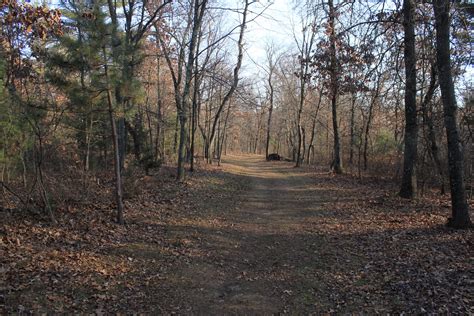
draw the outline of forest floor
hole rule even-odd
[[[369,313],[474,313],[473,230],[454,231],[444,226],[450,210],[448,197],[430,193],[414,202],[398,199],[393,181],[370,178],[359,179],[348,175],[336,176],[321,168],[295,168],[287,162],[265,162],[261,156],[227,156],[222,167],[206,167],[190,176],[185,184],[176,184],[170,171],[136,181],[136,193],[126,201],[126,226],[111,223],[112,206],[99,201],[92,201],[87,205],[71,205],[58,216],[59,224],[52,225],[31,215],[13,211],[0,211],[0,313],[81,312],[104,314],[119,312],[197,314],[289,314],[362,312]]]

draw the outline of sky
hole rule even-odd
[[[284,49],[294,44],[291,23],[292,10],[288,0],[274,0],[272,5],[266,10],[262,16],[258,17],[255,21],[250,24],[246,34],[247,52],[250,58],[259,63],[265,63],[266,57],[266,46],[272,42],[277,45],[280,49]]]
[[[269,43],[273,42],[283,51],[295,48],[295,43],[292,24],[297,18],[296,14],[292,8],[293,0],[270,0],[273,4],[270,5],[263,15],[251,23],[245,35],[246,51],[241,72],[243,77],[250,77],[262,72],[258,65],[262,66],[266,65],[266,47]],[[474,67],[467,67],[466,72],[464,76],[470,86],[474,86]],[[258,0],[261,7],[269,2],[269,0]],[[227,1],[234,4],[237,1]]]
[[[250,8],[256,12],[261,12],[262,9],[268,6],[264,13],[249,24],[244,38],[245,44],[245,53],[241,72],[243,76],[251,76],[260,71],[258,65],[266,65],[266,46],[273,42],[283,51],[294,45],[294,41],[291,24],[292,14],[292,4],[293,0],[258,0],[258,3],[252,4]],[[224,7],[232,8],[241,7],[241,0],[218,0],[217,3],[222,3]],[[229,23],[233,28],[238,22],[242,15],[230,14],[233,21]],[[48,0],[48,4],[56,7],[60,0]]]
[[[279,50],[284,51],[288,49],[294,45],[293,33],[291,25],[292,15],[291,0],[271,0],[272,4],[264,11],[262,15],[258,17],[249,24],[244,37],[245,45],[245,53],[241,73],[243,77],[250,77],[262,72],[260,66],[266,65],[266,47],[271,43],[275,44]],[[250,7],[254,12],[259,12],[268,5],[269,0],[260,0],[259,3],[254,4]],[[228,5],[235,5],[235,1],[227,1]]]

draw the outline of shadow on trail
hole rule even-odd
[[[211,222],[216,216],[224,220],[215,224],[175,226],[168,229],[175,234],[192,239],[188,246],[190,255],[187,259],[191,265],[176,271],[175,278],[177,286],[190,289],[187,304],[194,312],[216,314],[225,313],[248,314],[291,312],[295,313],[324,312],[352,312],[361,310],[375,312],[394,312],[419,308],[418,303],[410,301],[415,289],[427,296],[435,278],[436,270],[422,264],[425,255],[437,251],[432,246],[433,242],[419,243],[424,238],[435,239],[446,248],[455,247],[456,242],[445,238],[446,231],[442,229],[409,229],[402,227],[395,229],[378,229],[377,224],[369,218],[364,222],[358,209],[343,210],[333,207],[338,202],[349,203],[364,200],[367,196],[355,195],[351,187],[332,190],[317,187],[314,183],[314,175],[307,170],[295,169],[291,164],[282,162],[266,162],[254,157],[230,157],[224,164],[223,177],[229,177],[245,184],[246,188],[242,201],[236,209],[214,208],[212,212],[205,212],[200,216],[202,220]],[[406,253],[402,259],[399,253]],[[198,248],[201,252],[191,251]]]
[[[192,312],[216,314],[225,313],[249,314],[258,313],[276,313],[286,311],[302,313],[336,310],[340,312],[355,312],[365,303],[365,310],[378,311],[402,311],[410,303],[413,287],[407,287],[407,283],[415,283],[425,287],[418,289],[427,291],[435,278],[427,267],[413,265],[411,261],[401,260],[396,252],[380,252],[382,246],[391,241],[393,250],[399,247],[412,250],[430,251],[428,247],[415,245],[410,236],[417,235],[443,237],[445,231],[419,230],[397,230],[352,234],[306,232],[268,233],[229,228],[205,228],[197,226],[177,226],[168,228],[175,233],[184,235],[192,231],[195,235],[184,248],[179,261],[189,263],[182,266],[160,283],[150,285],[149,291],[168,291],[170,296],[175,288],[189,292],[180,303]],[[396,262],[399,267],[411,270],[409,275],[393,271],[387,279],[386,262]],[[455,242],[446,242],[439,247],[453,247]],[[418,260],[424,257],[423,251],[416,255]],[[398,236],[399,240],[394,243],[393,236]],[[411,275],[418,275],[417,279],[412,279]],[[166,252],[156,255],[167,256]],[[194,249],[201,250],[197,254]]]
[[[473,243],[461,233],[428,223],[413,223],[422,212],[399,210],[384,205],[365,207],[371,184],[361,190],[362,184],[347,177],[333,179],[327,174],[316,178],[314,170],[293,168],[293,164],[282,162],[265,162],[262,157],[246,156],[242,157],[227,157],[220,171],[203,172],[195,181],[201,185],[185,192],[200,197],[192,208],[152,209],[144,215],[139,213],[128,219],[127,231],[137,230],[144,234],[131,234],[119,242],[94,249],[74,243],[61,246],[81,254],[71,263],[98,266],[103,264],[105,269],[77,271],[75,266],[62,264],[43,269],[35,286],[14,291],[25,296],[43,291],[47,286],[51,294],[61,280],[68,279],[70,286],[62,294],[69,306],[65,306],[65,312],[77,312],[76,305],[90,307],[98,314],[103,310],[112,312],[135,311],[151,314],[233,314],[242,315],[288,313],[292,314],[365,312],[369,314],[382,313],[453,313],[469,314],[469,294],[465,290],[473,278],[472,267],[468,259]],[[44,243],[42,250],[54,255],[54,245]],[[12,279],[22,277],[15,274]]]

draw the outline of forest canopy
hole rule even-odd
[[[400,196],[413,199],[426,187],[438,187],[441,193],[450,191],[453,199],[452,225],[458,227],[470,225],[467,199],[471,191],[472,183],[472,5],[467,1],[422,3],[411,1],[295,1],[291,3],[292,13],[290,36],[281,45],[272,41],[266,43],[264,60],[255,61],[247,44],[251,28],[261,20],[278,20],[270,14],[273,3],[247,0],[233,4],[211,0],[181,1],[60,1],[50,6],[11,0],[5,0],[0,5],[1,34],[0,173],[2,188],[2,207],[42,210],[53,220],[66,201],[87,199],[94,191],[94,183],[112,183],[118,223],[124,223],[124,197],[128,183],[140,169],[147,174],[163,165],[176,164],[178,181],[185,181],[187,167],[192,172],[200,159],[208,164],[219,163],[226,153],[278,154],[300,167],[304,165],[326,165],[337,174],[384,175],[400,182]]]

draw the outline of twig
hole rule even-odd
[[[20,202],[26,206],[27,204],[22,198],[9,187],[2,181],[0,181],[0,186],[2,186],[4,188],[14,196],[20,200]]]

